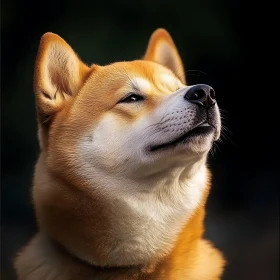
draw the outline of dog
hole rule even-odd
[[[47,33],[42,36],[35,65],[34,87],[37,111],[39,143],[41,152],[35,168],[32,194],[39,231],[33,239],[16,255],[15,268],[19,280],[90,280],[94,279],[103,280],[220,280],[226,263],[223,254],[208,241],[203,238],[204,228],[205,205],[210,188],[211,174],[207,166],[207,156],[214,142],[220,137],[221,121],[214,89],[206,84],[187,85],[183,64],[172,37],[165,29],[157,29],[150,38],[146,52],[142,59],[128,62],[116,62],[105,66],[84,64],[70,46],[57,34]]]

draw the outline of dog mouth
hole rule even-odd
[[[149,149],[150,152],[154,152],[156,151],[168,149],[176,146],[180,144],[183,144],[190,140],[190,138],[197,136],[206,136],[214,132],[215,130],[214,126],[213,126],[206,122],[203,123],[180,136],[174,140],[162,144],[151,146]]]

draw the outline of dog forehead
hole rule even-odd
[[[109,74],[113,78],[109,79],[114,83],[123,83],[128,86],[137,91],[148,94],[151,94],[155,92],[166,92],[175,91],[181,87],[184,86],[181,82],[170,70],[163,66],[153,62],[140,60],[139,61],[125,62],[119,62],[105,67],[105,72]]]

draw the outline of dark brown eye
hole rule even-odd
[[[119,101],[118,103],[132,103],[139,102],[144,100],[144,97],[138,94],[132,93],[130,94],[124,98]]]

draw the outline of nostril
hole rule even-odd
[[[212,89],[210,89],[210,93],[209,94],[211,98],[212,99],[216,99],[216,95],[214,90]]]
[[[203,89],[198,89],[194,91],[193,92],[190,97],[190,100],[198,100],[204,97],[205,95],[205,93]]]
[[[214,104],[216,103],[216,95],[214,89],[207,85],[202,84],[198,85],[195,85],[191,87],[191,88],[187,90],[184,96],[184,100],[185,99],[192,103],[196,104],[205,108],[209,108],[210,107]]]
[[[199,95],[195,92],[193,92],[193,93],[190,97],[191,100],[195,100],[199,99]]]

